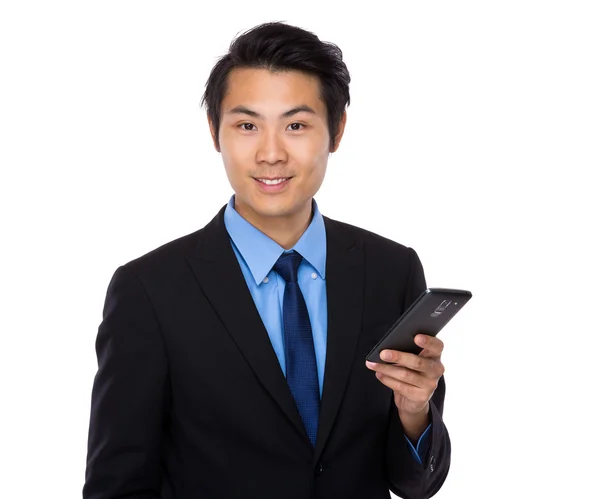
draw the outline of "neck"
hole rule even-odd
[[[250,208],[244,205],[238,205],[236,200],[234,206],[237,212],[246,220],[251,224],[285,249],[288,250],[293,247],[304,233],[310,224],[312,219],[312,200],[301,211],[289,215],[268,217],[260,215]]]

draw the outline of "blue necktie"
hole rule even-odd
[[[274,266],[274,270],[286,281],[283,302],[283,321],[286,367],[286,379],[309,437],[314,446],[316,441],[319,413],[320,397],[315,354],[311,326],[307,308],[298,283],[298,269],[303,257],[298,252],[283,253]]]

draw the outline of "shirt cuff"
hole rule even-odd
[[[429,424],[420,437],[415,448],[409,438],[405,435],[406,440],[412,455],[415,460],[421,464],[426,455],[429,448],[430,442],[431,428],[432,424]]]

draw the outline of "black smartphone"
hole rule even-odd
[[[366,357],[367,361],[386,363],[379,358],[382,350],[389,349],[418,354],[422,351],[422,348],[415,344],[414,337],[418,334],[426,334],[435,337],[442,329],[462,308],[472,298],[472,293],[466,290],[437,288],[428,288],[420,295],[392,326]]]

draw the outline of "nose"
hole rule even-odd
[[[256,159],[257,163],[275,164],[279,162],[287,162],[287,154],[283,140],[276,131],[270,130],[272,131],[263,131],[260,138],[256,155]]]

